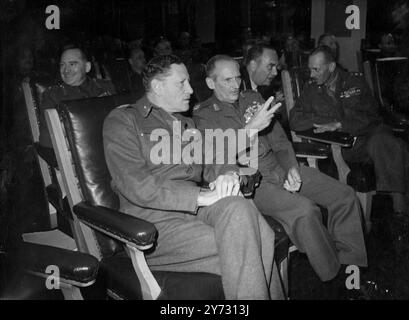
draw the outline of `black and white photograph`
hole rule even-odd
[[[306,301],[401,300],[409,300],[409,0],[0,0],[0,300],[96,300],[100,301],[133,300],[155,319],[216,319],[262,319],[261,312],[271,307],[269,300]],[[158,300],[154,305],[146,304],[146,300]]]

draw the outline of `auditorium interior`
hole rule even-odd
[[[275,75],[268,85],[256,88],[265,100],[280,91],[282,106],[276,117],[293,146],[299,166],[313,167],[353,190],[360,207],[360,223],[367,253],[367,265],[361,273],[361,288],[343,290],[320,279],[306,254],[296,248],[282,224],[273,219],[267,221],[275,232],[274,265],[278,272],[285,300],[409,300],[409,157],[395,161],[401,154],[388,154],[392,162],[384,164],[387,168],[402,163],[406,190],[401,192],[403,201],[397,204],[392,193],[377,190],[377,180],[384,175],[372,162],[356,162],[343,159],[344,151],[355,147],[360,136],[339,130],[320,134],[300,132],[292,128],[290,105],[301,106],[299,100],[308,88],[328,88],[314,83],[311,60],[317,47],[329,51],[337,70],[363,82],[378,117],[405,153],[409,155],[409,1],[405,0],[56,0],[0,0],[0,80],[2,85],[0,127],[0,300],[55,300],[74,299],[109,300],[114,299],[211,300],[224,299],[220,278],[207,274],[193,275],[189,272],[151,271],[145,259],[161,242],[154,224],[127,214],[119,213],[118,200],[113,195],[102,149],[102,125],[105,115],[114,107],[132,104],[146,96],[145,66],[157,57],[174,54],[186,65],[192,89],[187,117],[191,117],[194,108],[213,96],[206,73],[208,60],[216,55],[230,56],[242,69],[251,64],[249,54],[254,46],[272,47],[278,58]],[[56,97],[46,92],[71,94],[71,86],[64,81],[60,53],[80,47],[89,64],[86,78],[97,83],[97,93],[70,99],[60,99],[52,109],[42,110],[41,104]],[[51,148],[41,145],[41,120],[51,133]],[[319,205],[323,225],[329,229],[329,209]],[[258,185],[249,174],[246,181],[252,199]],[[346,286],[354,284],[356,270],[346,268]],[[355,87],[344,92],[342,99],[360,95],[362,88]],[[98,85],[106,82],[113,85],[107,89]],[[332,40],[327,45],[323,38]]]

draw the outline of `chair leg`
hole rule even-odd
[[[64,296],[64,299],[67,300],[83,300],[83,297],[81,293],[80,289],[72,285],[63,283],[60,283],[60,288]]]
[[[288,273],[288,268],[290,256],[289,252],[288,255],[280,264],[280,271],[281,279],[283,287],[284,295],[287,301],[289,298],[288,294],[289,292]]]
[[[372,201],[373,195],[376,193],[374,191],[365,193],[356,192],[356,194],[360,202],[364,217],[365,224],[367,233],[369,233],[371,229],[371,222],[370,218],[372,206]]]
[[[350,171],[350,169],[343,158],[341,146],[337,145],[331,145],[332,152],[334,161],[336,165],[339,177],[339,180],[343,183],[347,184],[347,177]]]
[[[129,254],[131,257],[134,268],[140,282],[143,296],[144,300],[156,300],[161,293],[161,289],[156,281],[149,268],[146,262],[145,258],[144,253],[131,245],[127,245],[127,249],[129,250]]]
[[[315,158],[307,157],[307,160],[309,167],[314,168],[318,169],[317,168],[317,159]]]

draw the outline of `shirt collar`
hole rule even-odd
[[[253,81],[250,76],[250,79],[251,89],[255,91],[258,91],[257,88],[258,87]]]

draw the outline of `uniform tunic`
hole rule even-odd
[[[323,281],[332,279],[338,272],[341,264],[353,264],[361,266],[367,266],[367,260],[360,218],[359,203],[352,189],[316,170],[302,166],[299,168],[302,180],[302,186],[299,193],[291,193],[282,188],[289,168],[298,166],[292,146],[278,121],[273,120],[272,124],[266,129],[259,133],[258,143],[259,155],[258,168],[262,175],[260,186],[255,190],[254,202],[263,214],[272,216],[282,224],[292,241],[300,251],[306,253],[313,268]],[[250,90],[241,93],[237,105],[219,101],[215,96],[200,104],[195,109],[193,115],[196,125],[201,129],[213,129],[220,128],[224,130],[231,128],[238,130],[245,126],[245,118],[252,112],[253,106],[264,102],[259,93]],[[321,213],[316,203],[327,208],[329,213],[327,230],[322,223]]]
[[[377,185],[377,191],[406,193],[407,189],[407,183],[409,160],[407,147],[402,140],[394,136],[391,129],[384,124],[378,112],[378,105],[361,74],[344,72],[337,69],[333,89],[325,85],[319,86],[312,82],[307,83],[302,93],[290,113],[290,126],[294,131],[311,129],[314,124],[323,124],[336,121],[342,124],[342,131],[358,137],[352,149],[343,149],[344,160],[351,162],[373,162],[375,169]]]
[[[103,131],[105,156],[112,179],[113,188],[120,197],[120,211],[153,222],[158,231],[158,244],[154,251],[146,256],[148,263],[152,270],[199,272],[207,272],[221,275],[226,299],[279,299],[283,297],[276,268],[273,263],[274,251],[274,233],[252,202],[241,197],[226,197],[207,207],[198,207],[197,200],[201,187],[203,168],[201,164],[189,164],[183,161],[167,163],[161,163],[152,158],[151,152],[159,140],[153,138],[160,129],[169,133],[171,143],[173,138],[173,127],[175,119],[180,121],[181,132],[174,135],[184,134],[185,130],[195,130],[192,120],[177,114],[172,115],[151,103],[145,96],[132,106],[115,110],[106,118]],[[183,142],[182,149],[186,147],[187,142]],[[208,180],[211,175],[205,174]]]

